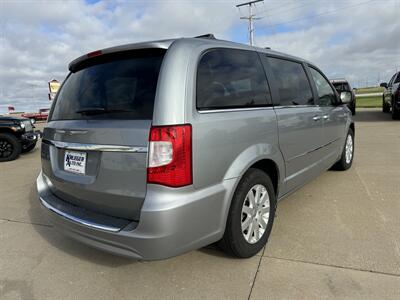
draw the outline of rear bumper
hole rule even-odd
[[[178,255],[182,253],[208,245],[220,239],[224,232],[228,208],[236,180],[232,179],[227,180],[220,184],[198,191],[190,187],[179,189],[173,189],[149,184],[147,194],[142,208],[139,222],[124,220],[91,213],[82,213],[82,211],[75,211],[60,199],[56,198],[50,191],[48,185],[48,180],[41,172],[37,180],[38,193],[43,208],[55,228],[67,235],[86,244],[112,253],[137,259],[151,260],[162,259]]]

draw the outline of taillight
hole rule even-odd
[[[151,128],[149,140],[149,157],[147,173],[147,182],[157,184],[173,187],[180,187],[192,184],[192,130],[191,125],[174,125],[172,126],[156,126]]]

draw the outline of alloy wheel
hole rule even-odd
[[[269,219],[270,211],[270,199],[266,187],[260,184],[257,184],[252,187],[247,194],[242,207],[242,216],[241,227],[243,236],[248,243],[252,244],[257,243],[261,239],[264,234],[266,230]]]
[[[348,165],[351,161],[353,156],[353,139],[351,135],[350,134],[347,136],[345,150],[345,156],[346,162]]]
[[[0,158],[6,158],[12,155],[14,149],[12,144],[7,140],[3,139],[4,140],[0,140]]]

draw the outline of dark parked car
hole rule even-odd
[[[387,84],[386,82],[380,84],[380,86],[385,88],[382,98],[382,108],[383,112],[389,112],[391,111],[393,120],[394,119],[400,119],[400,72],[395,73]]]
[[[348,81],[344,79],[332,79],[331,82],[339,94],[340,96],[341,92],[350,92],[351,94],[351,98],[347,104],[353,115],[355,115],[356,111],[356,97],[354,92]]]
[[[34,149],[36,145],[37,141],[40,136],[40,132],[35,132],[33,123],[30,119],[13,116],[0,116],[0,162],[9,161],[16,159],[20,154],[22,152],[28,152]]]

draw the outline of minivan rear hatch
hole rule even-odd
[[[44,130],[42,150],[42,164],[43,174],[48,178],[49,188],[54,195],[64,201],[85,209],[115,217],[138,220],[141,207],[146,194],[147,158],[148,138],[152,120],[154,103],[160,69],[166,49],[141,49],[108,54],[89,57],[74,68],[62,85],[49,116],[49,122]]]

